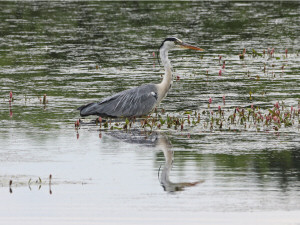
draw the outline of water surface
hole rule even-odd
[[[300,4],[296,2],[257,3],[219,2],[136,3],[64,2],[2,2],[0,9],[0,142],[1,170],[0,174],[1,216],[6,224],[50,224],[56,222],[63,224],[151,224],[158,222],[166,224],[198,223],[217,224],[251,224],[258,221],[263,224],[299,224],[300,196],[300,157],[299,114],[295,113],[289,126],[272,124],[268,126],[249,120],[246,126],[238,121],[232,124],[226,119],[238,108],[248,110],[252,105],[265,116],[277,101],[287,111],[299,109],[300,93],[299,41]],[[74,129],[74,122],[80,118],[76,108],[83,104],[99,100],[116,92],[146,83],[159,83],[164,70],[154,57],[162,41],[169,36],[174,36],[205,49],[203,53],[188,51],[172,51],[170,56],[174,69],[174,81],[172,89],[158,110],[164,109],[163,120],[169,115],[187,120],[190,111],[191,120],[196,119],[194,113],[201,114],[200,123],[195,125],[185,123],[184,130],[164,127],[146,132],[136,123],[136,128],[129,131],[100,129],[99,125],[81,125],[80,129]],[[224,110],[224,127],[210,126],[211,117],[217,118],[218,106]],[[9,102],[9,91],[13,91],[13,101]],[[247,50],[244,59],[240,59],[243,49]],[[44,93],[49,101],[43,105]],[[274,55],[267,54],[274,48]],[[209,97],[213,101],[208,108]],[[49,185],[49,174],[53,179]]]

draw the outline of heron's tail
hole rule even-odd
[[[99,106],[98,103],[89,103],[89,104],[81,106],[76,110],[80,110],[80,115],[82,116],[97,115],[97,106]]]

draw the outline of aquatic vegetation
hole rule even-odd
[[[9,192],[12,193],[12,187],[11,189],[12,184],[12,180],[10,180],[9,183]]]
[[[44,104],[48,103],[47,96],[48,95],[44,94],[43,99],[43,104],[46,105]]]
[[[239,58],[242,60],[245,58],[246,50],[244,47],[242,54],[239,54]]]
[[[13,187],[14,188],[25,186],[29,186],[28,187],[31,192],[33,186],[36,186],[38,191],[39,190],[43,187],[41,186],[48,184],[49,188],[49,192],[50,196],[52,194],[52,190],[51,188],[53,183],[52,181],[53,179],[52,174],[50,174],[48,180],[47,179],[43,180],[41,179],[43,178],[39,177],[35,180],[31,180],[33,179],[31,178],[30,177],[28,181],[24,181],[24,178],[14,179],[14,183],[12,179],[10,179],[8,185],[9,191],[12,195],[13,191]]]
[[[222,56],[220,54],[219,57],[219,65],[221,62]]]
[[[106,121],[105,126],[101,127],[99,131],[109,129],[127,130],[134,129],[141,129],[148,131],[159,130],[173,132],[188,132],[188,134],[197,132],[228,131],[233,130],[246,131],[269,132],[273,131],[278,132],[282,130],[284,132],[289,128],[295,132],[299,132],[300,126],[299,120],[300,116],[300,106],[297,110],[293,106],[289,107],[283,103],[276,102],[272,108],[261,108],[252,104],[248,107],[231,107],[222,109],[222,107],[210,108],[204,110],[200,110],[180,112],[178,114],[174,115],[169,114],[165,115],[158,113],[157,111],[145,118],[127,118],[114,123],[114,120]],[[212,102],[210,99],[210,105]]]
[[[77,129],[78,130],[80,126],[80,120],[78,119],[75,123],[75,129]]]
[[[209,102],[210,105],[212,102],[212,98],[210,97],[208,102]]]

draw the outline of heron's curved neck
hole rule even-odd
[[[165,70],[165,74],[162,81],[159,85],[161,99],[158,100],[160,100],[164,97],[170,88],[172,83],[172,68],[171,63],[168,57],[168,49],[164,48],[161,48],[160,51],[160,57]]]
[[[158,146],[160,147],[163,152],[165,159],[165,164],[162,170],[160,181],[163,185],[167,186],[171,184],[169,177],[173,162],[173,152],[171,149],[171,148],[170,144],[166,138],[159,138],[158,142]]]
[[[171,183],[169,178],[171,169],[172,169],[173,157],[173,152],[169,150],[170,151],[164,151],[165,159],[165,164],[162,170],[160,182],[165,185],[169,185]]]

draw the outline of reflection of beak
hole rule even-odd
[[[205,50],[194,46],[192,46],[184,43],[180,43],[179,47],[182,48],[187,49],[191,49],[200,51],[204,51]]]

